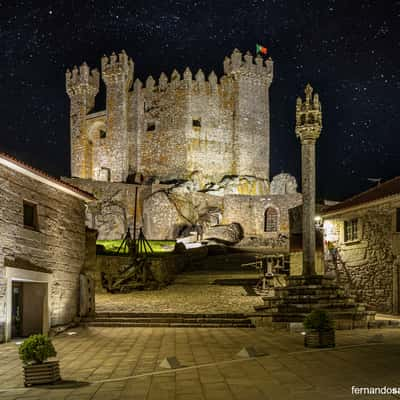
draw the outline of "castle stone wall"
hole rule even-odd
[[[154,192],[151,196],[148,196],[144,203],[144,231],[148,239],[156,239],[160,240],[171,239],[176,239],[184,228],[202,222],[206,222],[207,217],[209,210],[221,211],[223,206],[223,198],[198,192],[179,194],[164,190],[159,190]]]
[[[71,100],[71,167],[73,176],[104,181],[124,182],[130,174],[139,173],[164,180],[175,179],[187,179],[195,172],[201,173],[204,183],[217,182],[227,175],[244,175],[269,179],[269,86],[272,80],[272,60],[264,61],[259,55],[254,59],[248,52],[244,56],[236,49],[224,62],[224,74],[219,80],[213,71],[206,77],[200,69],[195,75],[187,68],[181,76],[175,69],[169,78],[163,72],[157,82],[150,75],[144,85],[137,79],[132,87],[134,63],[124,52],[102,59],[102,76],[107,88],[106,109],[102,116],[88,114],[91,108],[99,86],[89,73],[86,65],[67,74],[67,90]]]
[[[187,166],[187,171],[199,171],[202,175],[202,180],[215,182],[219,181],[224,175],[232,171],[233,119],[233,95],[227,78],[221,85],[217,85],[217,79],[214,73],[208,77],[208,81],[204,81],[203,74],[196,74],[197,80],[191,84],[191,90],[189,104],[186,138],[188,151]],[[201,127],[193,126],[194,121],[200,121]]]
[[[289,231],[289,209],[298,206],[302,201],[302,196],[298,193],[293,194],[260,196],[242,196],[230,195],[224,197],[224,210],[222,222],[224,224],[235,222],[239,223],[243,228],[245,236],[262,236],[266,238],[273,238],[278,236],[279,234],[288,235]],[[265,211],[270,207],[275,208],[278,213],[278,230],[275,232],[264,232]]]
[[[187,108],[188,94],[184,87],[176,87],[169,84],[166,75],[161,75],[158,86],[154,86],[152,80],[148,79],[144,91],[143,102],[142,107],[145,112],[141,115],[142,119],[137,122],[144,128],[138,132],[133,132],[134,136],[139,134],[140,145],[138,148],[138,164],[131,167],[146,176],[165,177],[163,178],[168,179],[185,176],[187,153],[185,133],[188,116]],[[134,120],[140,116],[132,116]],[[134,96],[138,94],[134,91]]]
[[[86,213],[86,225],[89,227],[98,231],[98,240],[115,240],[124,238],[128,227],[133,235],[133,228],[136,186],[138,189],[137,214],[137,231],[143,224],[143,203],[145,198],[151,194],[152,188],[150,185],[143,185],[103,182],[73,178],[63,178],[63,180],[81,189],[94,195],[97,199],[88,205]]]
[[[79,275],[85,261],[85,209],[84,202],[68,194],[20,174],[4,166],[0,166],[0,317],[0,341],[4,340],[4,324],[6,317],[6,290],[5,267],[10,265],[14,268],[31,269],[41,272],[48,270],[50,274],[50,296],[49,300],[50,314],[50,325],[56,325],[70,322],[77,315],[79,296]],[[24,200],[37,205],[38,221],[38,231],[24,227],[23,210],[23,204]]]

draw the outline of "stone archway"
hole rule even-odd
[[[110,181],[111,170],[109,162],[109,158],[107,152],[107,145],[108,141],[105,122],[101,121],[94,121],[88,128],[87,143],[86,150],[87,178],[95,180]]]
[[[265,211],[264,214],[264,232],[272,233],[280,231],[279,230],[279,211],[276,207],[270,206],[268,206]]]

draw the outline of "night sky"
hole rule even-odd
[[[368,178],[390,178],[400,174],[400,1],[317,0],[313,1],[279,0],[241,0],[111,1],[107,3],[99,1],[0,1],[0,149],[56,176],[69,174],[69,99],[65,92],[64,75],[66,68],[86,61],[90,66],[100,68],[101,55],[125,49],[135,62],[135,76],[144,81],[149,74],[157,78],[163,70],[169,75],[175,67],[182,73],[187,65],[195,72],[200,66],[207,74],[213,69],[221,76],[223,59],[236,47],[243,52],[250,49],[254,54],[256,42],[265,45],[274,61],[275,77],[270,89],[271,109],[271,175],[284,171],[300,177],[300,145],[294,134],[296,96],[302,95],[305,84],[309,81],[320,95],[323,111],[323,130],[317,144],[317,189],[320,197],[340,200],[375,185]],[[103,94],[96,97],[96,110],[104,109],[104,85]]]

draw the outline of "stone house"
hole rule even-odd
[[[79,289],[80,273],[85,263],[86,244],[85,209],[87,203],[94,200],[93,196],[68,184],[62,182],[7,155],[0,153],[0,342],[8,340],[13,337],[24,336],[40,332],[47,333],[51,326],[69,323],[77,316],[79,307]]]
[[[358,299],[366,303],[378,311],[395,314],[400,313],[399,294],[400,238],[400,177],[395,178],[328,208],[323,212],[325,249],[327,270],[335,273],[341,283],[353,293],[357,295]],[[328,248],[336,248],[338,254],[337,263]]]

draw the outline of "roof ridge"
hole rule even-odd
[[[83,190],[49,174],[20,160],[13,156],[2,151],[0,151],[0,158],[1,158],[18,166],[45,179],[46,179],[77,193],[85,197],[89,200],[94,200],[95,198],[92,194]]]
[[[342,211],[353,207],[358,206],[376,201],[382,199],[386,198],[393,195],[400,194],[400,176],[396,176],[384,182],[364,191],[346,199],[338,204],[327,207],[324,211],[324,213],[329,213],[337,211]]]
[[[375,191],[376,189],[381,188],[391,182],[397,179],[400,179],[400,176],[396,176],[396,177],[390,179],[382,183],[379,183],[375,186],[366,190],[346,199],[339,203],[340,204],[357,198],[369,192]]]

